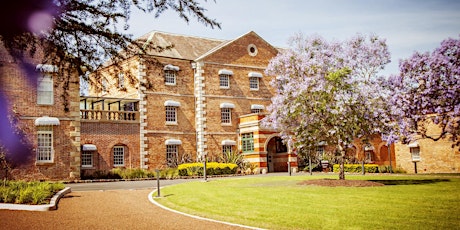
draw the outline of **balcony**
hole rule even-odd
[[[80,97],[80,115],[81,121],[88,122],[111,122],[134,123],[139,123],[140,119],[139,118],[138,104],[139,100],[135,99],[118,98],[96,97]]]
[[[98,121],[105,122],[103,121],[118,122],[129,122],[138,123],[139,121],[139,112],[137,111],[118,111],[96,110],[80,110],[80,117],[82,121]]]

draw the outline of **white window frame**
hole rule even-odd
[[[54,90],[53,79],[51,75],[49,74],[42,74],[44,75],[40,76],[37,82],[37,104],[42,105],[53,105],[54,103]]]
[[[251,109],[251,113],[261,113],[262,110],[260,109]]]
[[[173,167],[177,166],[175,164],[178,158],[178,145],[173,144],[171,145],[166,145],[166,163],[168,167]]]
[[[53,163],[54,161],[53,135],[53,126],[49,125],[45,126],[37,126],[38,131],[37,132],[37,143],[36,162],[39,163]]]
[[[228,153],[233,153],[233,146],[235,145],[222,145],[222,155],[223,153],[224,157],[228,150],[230,152]]]
[[[365,153],[365,159],[367,162],[371,162],[374,161],[374,151],[372,150],[366,150]]]
[[[93,156],[94,151],[82,151],[81,158],[81,167],[85,168],[89,168],[94,167],[94,161]]]
[[[418,146],[413,146],[415,147],[410,147],[411,158],[413,162],[418,161],[422,160],[421,159],[420,154],[421,150],[420,152],[420,147]]]
[[[228,74],[219,74],[219,85],[221,89],[229,89],[230,87],[230,75]]]
[[[172,86],[176,85],[176,79],[177,71],[169,69],[165,69],[164,72],[165,83],[166,85],[170,85]]]
[[[250,90],[259,90],[259,77],[249,77],[249,84]]]
[[[165,118],[166,124],[177,124],[177,107],[175,106],[165,106]]]
[[[325,146],[321,145],[317,145],[319,146],[316,146],[316,153],[319,159],[322,160],[324,156],[325,150]]]
[[[224,107],[226,108],[221,108],[221,124],[225,124],[228,125],[232,123],[232,109],[230,108]]]
[[[116,167],[121,167],[125,166],[125,147],[123,146],[114,146],[113,149],[113,166]]]

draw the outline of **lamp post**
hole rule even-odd
[[[206,158],[206,152],[203,156],[203,164],[204,168],[203,170],[204,182],[207,182],[206,166],[207,161]]]

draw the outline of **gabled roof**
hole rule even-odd
[[[206,53],[210,50],[222,44],[227,42],[226,40],[207,38],[192,36],[169,33],[157,31],[153,31],[136,39],[137,41],[144,42],[144,46],[151,45],[163,47],[173,46],[173,48],[164,50],[160,52],[154,49],[148,49],[145,54],[150,55],[182,59],[190,60],[194,60],[199,57]]]
[[[232,40],[231,40],[224,42],[210,50],[199,57],[196,58],[196,60],[201,60],[225,47],[242,38],[249,35],[254,35],[260,39],[261,41],[265,42],[268,46],[273,47],[273,49],[280,51],[280,49],[274,47],[269,43],[267,42],[256,33],[254,31],[250,31],[238,37]]]

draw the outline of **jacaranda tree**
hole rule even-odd
[[[391,98],[391,102],[394,107],[393,111],[398,122],[401,136],[400,140],[404,143],[408,143],[418,138],[427,138],[436,141],[445,138],[451,138],[455,145],[460,145],[459,137],[460,133],[460,40],[450,38],[441,42],[440,46],[432,52],[421,53],[415,52],[413,56],[400,62],[400,74],[391,77],[388,86],[394,92]],[[440,132],[430,132],[428,128],[430,124],[438,127]]]
[[[343,164],[346,150],[352,143],[355,138],[369,139],[371,135],[378,133],[387,134],[392,130],[387,99],[389,95],[381,86],[382,79],[377,76],[379,70],[383,69],[386,64],[390,62],[390,57],[385,40],[373,35],[368,36],[358,35],[348,40],[341,42],[329,42],[318,36],[305,37],[301,35],[296,35],[290,41],[290,47],[272,60],[265,73],[276,77],[272,84],[277,91],[268,109],[270,113],[263,121],[265,126],[279,130],[283,139],[291,148],[299,150],[306,149],[313,149],[320,141],[325,141],[331,146],[336,146],[336,151],[341,154],[339,179],[345,179]]]

